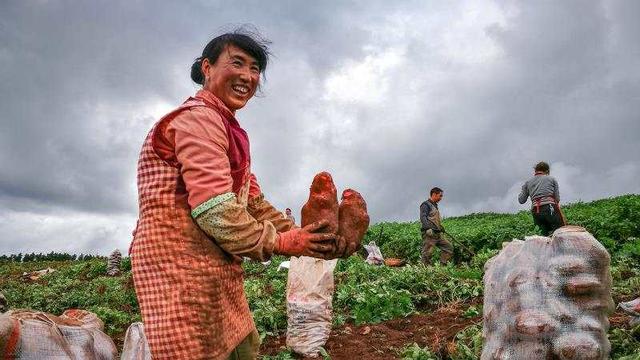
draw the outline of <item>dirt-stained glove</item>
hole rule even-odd
[[[279,235],[274,248],[274,253],[287,256],[308,256],[325,259],[334,249],[334,242],[336,235],[332,233],[319,233],[317,231],[329,225],[329,222],[324,219],[301,228],[297,228],[277,234]]]
[[[334,256],[331,258],[339,258],[347,256],[349,248],[349,243],[347,239],[343,236],[337,235],[335,240],[334,247],[335,247],[334,252]]]
[[[324,254],[322,258],[325,260],[331,260],[339,258],[344,258],[348,257],[349,253],[349,242],[346,237],[336,234],[335,240],[329,243],[331,247],[330,251]]]

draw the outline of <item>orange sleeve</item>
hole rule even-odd
[[[262,192],[257,180],[256,176],[252,173],[251,172],[250,177],[249,200],[256,197],[259,196]]]
[[[228,145],[227,132],[222,117],[214,110],[204,107],[196,107],[185,111],[179,115],[167,126],[166,137],[175,144],[175,153],[188,194],[188,202],[192,210],[207,200],[222,194],[232,192],[232,180],[229,160],[227,155]]]

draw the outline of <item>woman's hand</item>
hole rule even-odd
[[[336,234],[332,233],[320,233],[319,230],[329,225],[328,221],[322,220],[301,228],[297,228],[277,234],[279,235],[274,248],[274,253],[287,256],[307,256],[319,258],[327,258],[329,254],[334,251]]]

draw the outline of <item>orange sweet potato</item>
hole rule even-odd
[[[302,227],[321,220],[327,220],[329,225],[320,230],[329,233],[336,233],[338,229],[338,208],[337,191],[332,178],[328,172],[321,172],[315,176],[311,185],[309,199],[302,208],[301,213],[301,223]]]
[[[361,195],[356,191],[352,189],[345,189],[342,194],[341,202],[339,206],[339,219],[338,234],[346,240],[347,248],[344,254],[345,257],[349,256],[355,252],[360,248],[362,240],[368,228],[370,219],[367,213],[366,203]]]

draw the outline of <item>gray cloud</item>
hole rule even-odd
[[[197,90],[187,77],[190,64],[211,37],[232,24],[253,23],[272,42],[273,58],[262,95],[237,114],[252,139],[253,168],[268,198],[279,207],[299,209],[306,199],[309,183],[316,171],[330,170],[340,188],[353,187],[363,192],[374,220],[415,220],[418,206],[432,185],[446,188],[443,212],[448,216],[480,211],[513,211],[521,209],[514,197],[536,161],[547,159],[561,184],[563,201],[585,200],[639,191],[640,149],[637,138],[640,133],[640,46],[637,41],[639,4],[620,1],[510,3],[473,1],[439,5],[420,2],[245,2],[226,7],[221,3],[98,2],[72,5],[62,1],[0,3],[0,127],[0,222],[1,252],[57,250],[106,253],[115,247],[126,250],[137,213],[135,170],[139,147],[153,121]]]

